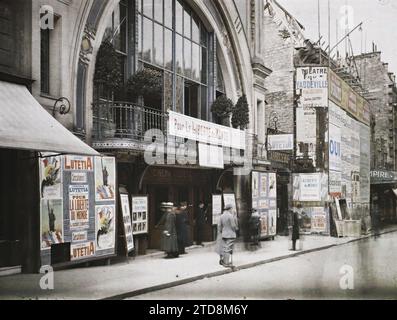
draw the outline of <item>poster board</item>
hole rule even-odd
[[[272,237],[276,235],[277,231],[277,174],[275,173],[253,171],[251,175],[252,204],[252,208],[257,210],[261,217],[261,226],[262,230],[261,235],[263,237]]]
[[[70,254],[64,254],[59,261],[67,262],[78,262],[114,256],[116,252],[116,198],[115,194],[116,176],[116,162],[114,157],[99,157],[68,155],[52,155],[45,152],[39,160],[40,214],[41,265],[51,265],[51,248],[55,245],[63,243],[70,244]],[[100,199],[95,196],[100,192],[109,195]],[[102,165],[106,165],[105,171]]]
[[[147,234],[148,232],[148,221],[149,217],[148,206],[148,197],[147,195],[145,196],[132,196],[132,202],[131,200],[132,208],[132,223],[133,235]]]
[[[129,197],[128,194],[120,194],[120,204],[122,212],[124,230],[126,249],[128,253],[134,250],[134,245],[131,216],[130,207]]]
[[[212,195],[212,224],[214,225],[218,225],[222,214],[222,195]]]

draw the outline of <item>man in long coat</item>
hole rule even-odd
[[[164,225],[163,230],[161,241],[161,250],[167,254],[166,258],[176,258],[179,256],[178,249],[177,235],[176,226],[176,217],[175,212],[173,209],[173,204],[167,203],[168,204],[163,204],[161,209],[164,213],[158,225]]]
[[[232,206],[228,205],[225,208],[220,220],[218,227],[218,231],[220,239],[220,247],[218,252],[220,255],[220,264],[226,267],[233,267],[232,262],[232,257],[234,246],[235,239],[237,238],[238,223],[237,218],[232,212]]]

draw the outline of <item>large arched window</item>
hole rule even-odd
[[[209,59],[214,51],[211,42],[212,35],[208,32],[196,13],[183,1],[179,0],[137,0],[138,19],[137,23],[138,47],[137,51],[139,64],[139,68],[155,68],[162,71],[164,83],[162,96],[161,107],[164,111],[173,110],[194,117],[208,120],[208,113],[210,92],[209,87],[214,82],[209,79],[209,74],[213,75],[209,68]],[[159,105],[155,106],[147,105],[158,109]]]

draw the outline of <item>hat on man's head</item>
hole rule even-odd
[[[161,203],[160,207],[163,208],[173,208],[174,204],[171,202],[164,202],[162,203]]]

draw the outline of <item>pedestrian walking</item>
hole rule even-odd
[[[203,246],[203,242],[202,244],[204,234],[204,230],[207,218],[206,219],[207,213],[207,209],[203,201],[200,201],[199,204],[195,221],[196,241],[197,246],[198,245]]]
[[[292,211],[291,223],[292,225],[292,251],[296,251],[296,246],[297,240],[301,239],[300,238],[300,226],[299,228],[300,219],[302,208],[300,205],[298,205],[297,210]]]
[[[161,209],[164,213],[159,223],[156,228],[163,225],[163,231],[161,239],[161,250],[167,254],[166,259],[176,258],[179,256],[178,249],[177,235],[176,226],[176,216],[175,212],[173,208],[173,203],[161,203]]]
[[[233,267],[232,258],[234,246],[235,241],[237,236],[238,224],[237,218],[232,212],[232,205],[226,205],[225,207],[218,226],[218,253],[220,256],[220,261],[219,263],[225,267]]]
[[[177,234],[178,250],[179,254],[187,254],[186,249],[187,246],[189,246],[189,233],[188,229],[189,225],[189,218],[187,210],[187,204],[186,202],[182,202],[179,208],[177,208],[176,213],[176,230]]]

